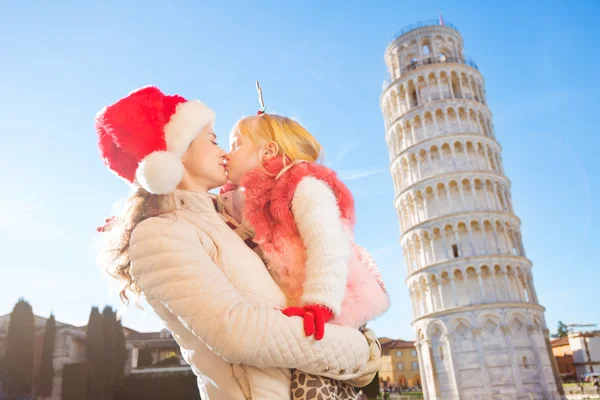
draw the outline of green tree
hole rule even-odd
[[[46,324],[44,334],[43,348],[41,358],[41,362],[39,368],[38,381],[36,390],[38,395],[44,397],[48,397],[52,395],[54,371],[53,361],[56,333],[56,323],[54,315],[51,315]]]
[[[105,306],[102,315],[103,339],[104,343],[105,387],[105,400],[113,400],[117,374],[116,338],[117,332],[117,327],[116,316],[111,307]]]
[[[371,383],[362,389],[363,393],[367,396],[369,400],[374,399],[375,399],[379,396],[380,392],[379,374],[377,373]]]
[[[568,336],[568,327],[561,321],[559,321],[558,324],[557,329],[557,333],[552,335],[553,338],[563,338]]]
[[[105,353],[104,340],[104,336],[102,316],[97,307],[93,307],[90,314],[87,329],[87,338],[86,347],[87,353],[86,357],[87,375],[87,400],[104,400],[105,396],[106,379],[105,362],[104,351]]]
[[[12,398],[31,394],[32,389],[33,369],[33,352],[35,328],[34,316],[31,305],[21,298],[16,304],[11,312],[9,325],[6,340],[6,351],[0,363],[2,366],[2,375],[0,379],[4,391]]]

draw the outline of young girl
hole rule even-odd
[[[227,211],[254,232],[254,240],[271,274],[287,296],[291,306],[283,311],[286,315],[303,317],[306,336],[314,335],[316,340],[322,340],[326,321],[360,329],[370,320],[384,313],[389,308],[389,299],[377,267],[366,251],[354,243],[353,230],[355,219],[353,199],[349,190],[337,177],[335,172],[320,164],[321,148],[316,139],[297,122],[282,116],[260,113],[259,116],[244,118],[237,123],[231,134],[232,147],[227,163],[228,177],[231,184],[222,190],[222,198]]]

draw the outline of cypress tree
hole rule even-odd
[[[35,328],[34,316],[31,305],[21,298],[14,307],[11,313],[8,331],[6,341],[6,351],[0,363],[2,372],[1,380],[3,389],[9,396],[25,396],[30,394],[32,389],[33,371],[33,352]]]
[[[104,340],[104,336],[102,316],[97,307],[93,307],[91,311],[87,327],[87,340],[86,347],[87,353],[86,357],[87,375],[87,400],[104,400],[105,396],[106,379],[105,362],[104,351],[105,353]]]
[[[126,347],[126,341],[125,337],[124,330],[119,320],[116,321],[116,380],[117,386],[123,378],[125,371],[125,367],[129,356],[128,351]]]
[[[54,315],[51,315],[46,324],[44,335],[43,347],[39,371],[37,389],[37,394],[43,397],[48,397],[52,395],[54,371],[53,361],[56,333],[56,323]]]
[[[116,316],[111,307],[105,306],[102,315],[102,321],[104,345],[105,385],[105,400],[114,400],[114,391],[116,380],[117,367],[116,346],[116,339],[117,329]]]

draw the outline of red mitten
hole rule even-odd
[[[302,308],[300,307],[289,307],[281,311],[287,316],[291,317],[295,316],[299,317],[303,317],[304,323],[304,328],[306,336],[310,336],[314,334],[316,340],[321,340],[324,335],[325,324],[333,318],[333,314],[327,307],[320,305],[309,305]]]
[[[303,308],[299,307],[289,307],[281,311],[283,314],[289,317],[296,316],[300,317],[304,317],[306,313],[306,312]]]
[[[304,323],[305,335],[310,336],[314,333],[315,338],[317,341],[322,339],[324,335],[325,324],[333,318],[333,314],[330,309],[324,306],[320,305],[309,305],[304,307],[306,314],[304,317]]]

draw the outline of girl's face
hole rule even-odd
[[[182,189],[201,191],[206,191],[223,186],[227,181],[227,179],[224,162],[226,155],[225,151],[219,147],[216,141],[216,136],[211,126],[207,125],[191,143],[189,147],[183,155],[182,160],[185,170],[183,179],[179,186]]]
[[[227,175],[230,182],[234,184],[239,184],[243,175],[253,169],[259,166],[263,153],[262,146],[257,145],[249,136],[241,134],[238,130],[231,135],[231,150],[228,156],[227,167]]]

